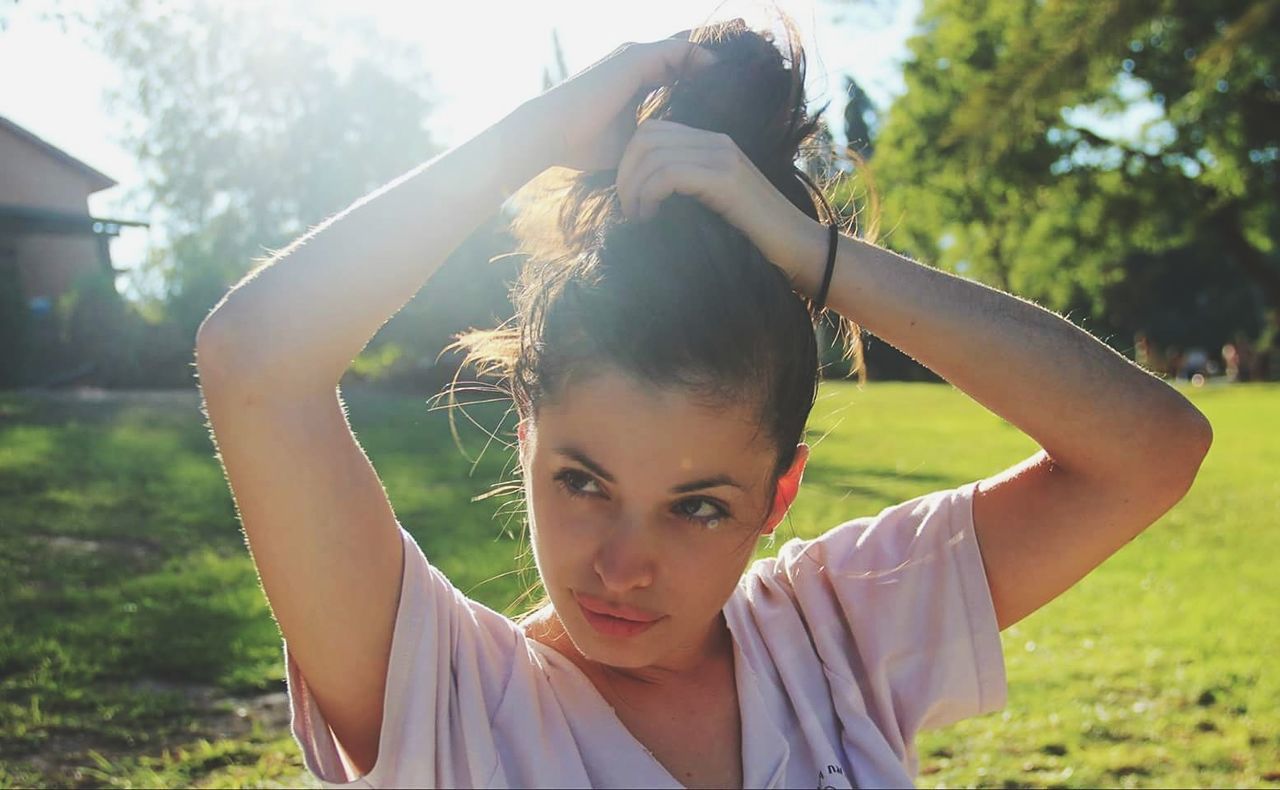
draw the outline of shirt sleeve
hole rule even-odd
[[[377,762],[367,775],[360,777],[337,742],[288,646],[284,643],[292,733],[301,747],[306,768],[327,787],[483,786],[499,765],[489,724],[509,681],[516,657],[525,653],[523,636],[511,620],[462,595],[439,570],[430,565],[413,537],[398,525],[404,546],[404,566],[390,654]]]
[[[847,522],[810,541],[791,540],[780,549],[775,573],[783,573],[828,677],[857,686],[881,729],[909,753],[915,733],[1004,708],[1007,695],[1005,667],[998,625],[973,522],[972,505],[978,482],[972,482],[955,489],[933,492],[882,510],[877,516]]]

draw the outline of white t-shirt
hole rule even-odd
[[[957,488],[928,494],[835,527],[814,540],[789,539],[774,557],[753,562],[723,608],[735,645],[735,673],[741,714],[744,787],[910,787],[918,771],[915,733],[1004,708],[1007,690],[1001,639],[973,525],[972,504],[976,481]],[[389,664],[378,761],[370,773],[356,780],[286,644],[284,648],[294,736],[302,748],[306,766],[327,787],[682,787],[628,731],[584,674],[559,652],[527,638],[512,620],[466,597],[429,563],[412,537],[401,526],[405,566]]]

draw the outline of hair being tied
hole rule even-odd
[[[527,259],[512,293],[516,315],[503,329],[462,333],[457,343],[481,375],[497,376],[524,419],[575,378],[608,368],[650,383],[684,388],[710,402],[752,402],[760,408],[761,426],[779,453],[774,479],[790,466],[816,396],[820,359],[813,323],[823,317],[740,231],[693,197],[671,195],[646,222],[625,219],[613,184],[617,171],[582,173],[553,167],[523,190],[513,230]],[[827,223],[839,222],[821,189],[796,166],[797,156],[820,122],[807,113],[804,93],[805,57],[793,24],[783,17],[789,40],[787,57],[775,45],[772,33],[750,30],[741,19],[690,30],[689,39],[713,51],[718,61],[647,95],[637,109],[637,123],[652,117],[728,135],[784,197],[813,219]],[[840,319],[840,333],[860,369],[857,327]]]

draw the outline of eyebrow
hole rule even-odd
[[[720,486],[730,486],[745,490],[744,486],[726,474],[722,474],[690,481],[673,486],[671,490],[674,493],[686,493],[702,489]],[[615,484],[616,480],[611,474],[579,448],[572,446],[563,446],[555,448],[555,452],[565,456],[577,462],[607,482]]]

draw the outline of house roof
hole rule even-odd
[[[57,234],[118,236],[122,226],[149,227],[147,222],[90,216],[80,212],[70,212],[40,207],[0,204],[0,232],[33,233],[53,233]]]
[[[51,157],[76,170],[88,179],[91,187],[90,192],[96,192],[117,185],[116,181],[80,160],[42,139],[36,135],[0,115],[0,129],[8,130],[16,136],[31,143],[39,148]]]

